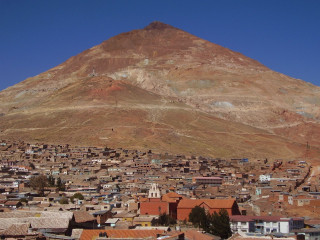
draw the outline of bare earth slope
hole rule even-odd
[[[201,39],[164,23],[154,22],[145,28],[118,35],[69,59],[56,67],[0,92],[0,137],[5,138],[20,138],[31,141],[41,141],[87,145],[107,145],[191,154],[200,154],[221,157],[271,157],[288,158],[304,156],[306,141],[312,146],[311,157],[316,155],[320,146],[320,126],[319,122],[320,88],[300,80],[294,79],[271,70],[256,61],[238,53]]]

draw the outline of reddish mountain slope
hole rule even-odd
[[[316,154],[320,145],[319,136],[319,122],[320,88],[308,83],[274,72],[256,61],[236,52],[209,42],[166,24],[155,22],[143,29],[121,34],[112,38],[73,57],[56,67],[0,92],[0,123],[1,137],[23,138],[30,141],[67,142],[87,145],[106,144],[131,148],[149,148],[162,151],[209,155],[220,157],[232,156],[237,157],[246,156],[290,158],[303,156],[307,140]]]

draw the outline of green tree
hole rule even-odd
[[[35,169],[35,165],[31,162],[30,161],[29,166],[33,171]]]
[[[80,193],[75,193],[73,196],[73,198],[76,198],[80,200],[84,200],[84,196]]]
[[[55,180],[53,176],[51,175],[49,175],[48,178],[48,184],[50,187],[54,187],[55,185]]]
[[[160,214],[158,220],[156,221],[156,225],[167,226],[173,225],[176,224],[176,220],[171,216],[165,213],[161,213],[163,214]]]
[[[48,178],[44,175],[38,175],[40,176],[35,176],[31,177],[29,183],[30,187],[38,192],[40,196],[44,196],[44,190],[48,185]]]
[[[209,226],[207,230],[210,233],[214,235],[219,236],[223,239],[225,239],[229,238],[232,234],[230,226],[230,220],[228,214],[228,212],[224,209],[220,209],[219,213],[215,212],[211,215],[209,213],[208,218],[208,220]]]
[[[230,226],[230,222],[229,218],[228,213],[225,209],[221,209],[218,213],[214,212],[213,214],[207,213],[206,212],[204,208],[197,206],[191,210],[191,211],[189,215],[189,221],[196,227],[202,228],[205,231],[214,235],[221,237],[222,239],[226,239],[230,237],[232,234]]]
[[[189,221],[196,227],[203,228],[205,231],[208,227],[207,215],[204,208],[197,206],[195,206],[191,211],[189,215]]]
[[[68,204],[69,202],[67,198],[66,197],[62,197],[59,202],[61,203],[59,204]]]
[[[57,185],[58,190],[61,191],[65,191],[65,185],[62,181],[60,177],[58,177],[56,187]]]
[[[21,198],[20,201],[22,203],[28,203],[28,200],[25,198]]]

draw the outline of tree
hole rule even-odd
[[[211,215],[208,216],[209,228],[206,230],[210,233],[214,235],[219,236],[223,239],[225,239],[229,238],[232,234],[230,226],[230,222],[229,218],[228,213],[225,209],[220,209],[219,213],[215,212]]]
[[[160,214],[158,220],[156,222],[157,225],[166,226],[172,225],[176,224],[176,220],[171,216],[165,213],[161,213],[163,214]]]
[[[191,211],[189,215],[189,221],[196,227],[202,228],[205,231],[214,235],[221,237],[222,239],[226,239],[230,237],[232,235],[228,213],[225,209],[221,209],[218,213],[214,212],[213,214],[207,213],[206,213],[204,208],[197,206],[191,210]]]
[[[48,185],[48,178],[44,175],[40,175],[38,176],[34,176],[30,178],[30,180],[29,184],[32,189],[37,190],[40,196],[44,196],[44,190]]]
[[[59,202],[61,203],[59,204],[68,204],[69,202],[67,198],[63,197],[62,197]]]
[[[20,201],[22,203],[26,203],[27,205],[28,201],[26,198],[21,198]]]
[[[197,206],[195,206],[191,211],[189,215],[189,220],[195,227],[199,227],[204,229],[205,231],[207,228],[207,224],[208,222],[207,215],[204,208]]]
[[[65,185],[62,181],[60,177],[58,177],[56,187],[57,185],[58,190],[61,191],[65,191]]]
[[[141,193],[148,193],[148,189],[141,189]]]
[[[31,162],[30,161],[29,166],[33,171],[35,169],[35,165]]]
[[[73,198],[76,198],[80,200],[84,200],[84,196],[80,193],[75,193],[73,196]]]
[[[51,175],[49,175],[48,178],[48,184],[50,187],[54,187],[55,185],[55,180],[53,176]]]

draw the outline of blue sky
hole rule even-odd
[[[157,0],[62,0],[0,0],[0,91],[21,81],[45,71],[61,63],[71,57],[120,33],[142,28],[156,20],[172,25],[202,38],[239,52],[260,62],[275,71],[310,82],[320,87],[320,0],[198,0]]]

